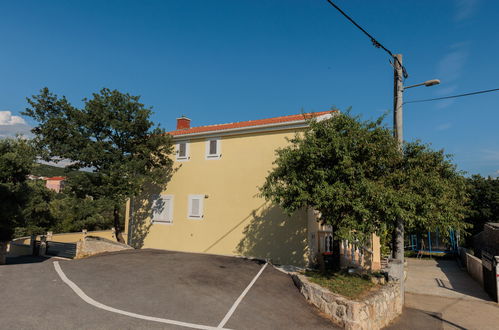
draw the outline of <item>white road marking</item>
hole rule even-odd
[[[56,271],[60,277],[62,281],[68,285],[80,298],[89,304],[101,309],[111,312],[124,315],[135,318],[151,321],[169,324],[191,328],[198,329],[220,329],[220,324],[218,328],[215,327],[196,324],[184,322],[161,318],[142,315],[125,311],[108,306],[98,302],[88,296],[73,282],[69,279],[62,270],[60,266],[58,261],[54,261],[54,266]]]
[[[264,270],[268,264],[266,262],[264,265],[253,279],[242,293],[234,303],[231,308],[225,316],[218,326],[219,329],[224,327],[224,326],[228,321],[242,300],[249,291],[261,274]]]

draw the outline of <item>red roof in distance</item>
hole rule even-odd
[[[67,177],[60,176],[56,176],[54,177],[46,177],[45,180],[65,180],[66,178]]]
[[[229,129],[249,127],[283,123],[303,120],[305,119],[309,119],[332,113],[338,110],[330,110],[328,111],[305,113],[285,116],[263,119],[231,123],[204,126],[192,127],[188,129],[177,130],[167,133],[174,136],[188,134],[208,132],[217,131],[221,131]]]

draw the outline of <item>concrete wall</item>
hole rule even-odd
[[[53,234],[51,238],[47,238],[52,241],[66,243],[76,243],[84,237],[84,232],[74,232],[72,233],[65,233]],[[116,238],[113,230],[104,230],[102,231],[91,231],[87,232],[87,236],[92,236],[104,238],[116,241]]]
[[[129,232],[129,244],[135,247],[152,248],[231,255],[242,255],[263,258],[271,258],[274,263],[304,266],[308,260],[307,210],[301,211],[290,217],[286,215],[278,208],[268,204],[260,197],[258,187],[262,185],[268,173],[272,168],[276,149],[287,144],[286,138],[295,136],[295,130],[270,132],[221,137],[221,157],[217,159],[205,159],[206,138],[190,139],[188,148],[190,159],[183,161],[174,161],[178,169],[162,194],[173,195],[173,224],[151,224],[150,201],[146,195],[128,205],[126,228]],[[204,195],[204,217],[199,220],[188,219],[188,198],[189,194]],[[161,191],[151,192],[150,196]],[[133,218],[130,224],[130,212]]]
[[[29,244],[29,240],[27,245],[22,243],[18,242],[11,241],[8,246],[7,249],[7,256],[10,257],[14,257],[26,255],[31,255],[32,253],[32,249],[30,245]]]
[[[32,248],[30,245],[30,237],[22,237],[20,238],[16,238],[9,242],[7,249],[7,257],[14,257],[32,254]],[[84,237],[84,232],[75,232],[73,233],[66,233],[54,234],[50,237],[46,237],[50,241],[65,243],[76,243]],[[93,231],[87,232],[87,236],[92,236],[99,237],[111,240],[116,242],[116,238],[113,230],[106,230],[102,231]],[[36,240],[40,240],[40,235],[35,237]]]
[[[466,254],[467,261],[466,264],[467,270],[471,277],[477,281],[483,288],[483,278],[482,261],[479,259],[467,253]]]

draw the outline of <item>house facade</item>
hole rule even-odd
[[[177,129],[171,132],[175,145],[174,165],[177,169],[164,191],[153,191],[148,195],[127,204],[126,230],[129,245],[137,247],[229,255],[239,255],[271,259],[274,263],[304,266],[312,262],[319,250],[326,249],[325,242],[318,239],[328,233],[327,228],[321,228],[317,222],[313,211],[304,209],[289,217],[280,208],[265,201],[259,194],[259,188],[272,168],[276,149],[286,146],[289,139],[306,129],[310,118],[330,118],[334,111],[320,112],[209,126],[191,127],[189,119],[184,117],[177,119]]]

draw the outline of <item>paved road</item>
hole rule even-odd
[[[119,310],[164,319],[185,322],[194,325],[217,327],[243,292],[263,268],[263,264],[256,261],[229,257],[150,250],[136,250],[102,255],[82,260],[68,261],[58,261],[62,272],[89,297],[97,303]],[[138,319],[99,308],[83,300],[61,278],[55,270],[52,258],[36,263],[0,266],[0,290],[4,303],[0,310],[1,328],[25,329],[188,329],[180,326]],[[335,327],[330,321],[319,314],[316,309],[307,303],[295,287],[291,279],[271,266],[267,266],[229,317],[224,327],[234,329],[330,329]]]
[[[489,298],[477,282],[472,279],[466,272],[460,269],[456,261],[452,260],[414,259],[408,259],[408,277],[406,282],[405,309],[403,315],[387,329],[402,329],[406,330],[415,329],[499,329],[499,306]]]
[[[462,299],[471,299],[481,301],[492,301],[479,284],[468,275],[466,271],[460,269],[458,264],[455,260],[439,259],[422,259],[408,258],[408,274],[406,284],[406,292],[410,293],[432,295],[451,298]]]

